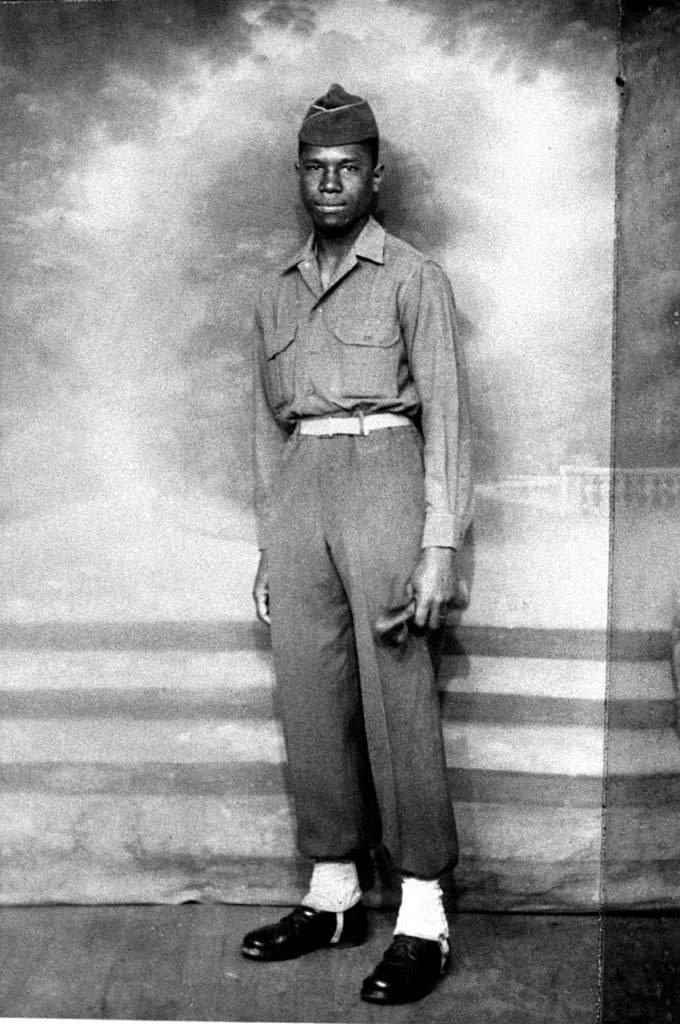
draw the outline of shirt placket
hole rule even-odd
[[[334,351],[334,345],[341,345],[335,338],[334,325],[339,317],[356,316],[359,309],[364,310],[366,298],[357,293],[355,288],[347,287],[348,280],[361,264],[353,250],[341,264],[325,290],[322,286],[315,255],[309,251],[297,265],[297,273],[294,277],[299,327],[296,343],[295,402],[299,410],[307,410],[302,414],[313,414],[309,404],[310,397],[324,395],[330,406],[327,411],[331,411],[341,392],[341,361],[338,352]],[[314,400],[314,412],[320,412]]]
[[[305,399],[315,393],[310,370],[310,365],[313,357],[322,347],[320,331],[323,332],[322,314],[320,304],[322,294],[317,274],[315,279],[314,268],[310,274],[304,264],[299,267],[300,274],[294,278],[295,303],[298,328],[296,343],[297,347],[295,373],[295,404],[304,406]]]

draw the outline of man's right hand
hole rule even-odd
[[[267,554],[266,550],[262,550],[260,554],[260,558],[252,593],[256,609],[257,618],[267,625],[271,624],[269,608],[269,586],[268,563]]]

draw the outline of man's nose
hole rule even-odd
[[[336,169],[328,168],[324,172],[319,187],[321,192],[336,192],[341,191],[342,186],[340,176]]]

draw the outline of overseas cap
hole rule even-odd
[[[361,97],[349,94],[339,84],[333,83],[325,95],[316,100],[308,110],[298,135],[300,142],[318,146],[328,146],[349,144],[379,139],[378,127],[369,104]]]

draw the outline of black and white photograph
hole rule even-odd
[[[680,1009],[680,4],[597,0],[4,0],[0,15],[0,1017],[336,1024],[678,1024]]]

